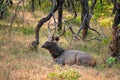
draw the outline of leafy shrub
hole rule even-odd
[[[103,70],[107,68],[109,66],[106,64],[101,64],[97,65],[97,67],[98,70]]]
[[[110,65],[116,62],[116,58],[114,57],[109,57],[106,61],[107,64]]]
[[[47,75],[47,80],[79,80],[77,79],[81,76],[80,75],[77,71],[71,70],[69,71],[57,73],[58,72],[52,72]]]
[[[102,40],[102,44],[105,45],[109,44],[109,39],[107,38],[103,38]]]

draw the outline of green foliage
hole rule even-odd
[[[101,16],[101,12],[103,16],[109,16],[107,15],[111,13],[111,11],[112,5],[108,5],[102,4],[97,3],[95,9],[96,14],[98,12],[99,12]]]
[[[6,8],[6,6],[3,2],[1,5],[0,3],[0,9]]]
[[[87,34],[88,36],[92,35],[91,29],[90,31],[89,29]]]
[[[107,64],[100,64],[98,65],[97,66],[98,71],[99,70],[103,70],[107,68]]]
[[[105,45],[107,45],[109,43],[109,39],[107,38],[103,38],[102,40],[102,44]]]
[[[116,62],[116,58],[114,57],[109,57],[106,61],[107,64],[110,65]]]
[[[103,18],[108,19],[109,16],[110,18],[112,11],[113,5],[111,4],[108,5],[108,3],[103,4],[97,3],[94,10],[94,14],[93,17],[95,17],[98,21],[99,18]],[[109,23],[108,25],[110,26]],[[101,21],[100,19],[99,21]],[[105,19],[104,21],[106,21]],[[107,21],[108,23],[108,20]],[[111,22],[112,22],[112,21],[111,20]]]
[[[120,30],[120,24],[119,22],[118,27]]]
[[[70,36],[72,36],[72,33],[70,31],[66,31],[65,35]]]
[[[49,2],[45,2],[47,3],[43,3],[41,6],[41,10],[46,13],[50,11],[52,8],[53,7],[51,7]]]
[[[98,64],[97,67],[98,70],[104,70],[104,69],[107,69],[107,68],[112,67],[115,68],[116,66],[117,68],[120,67],[120,63],[119,62],[117,63],[117,59],[115,57],[110,57],[106,60],[106,63]],[[116,63],[115,65],[114,63]],[[113,64],[114,64],[114,65]]]
[[[32,28],[21,28],[21,32],[25,35],[30,35],[34,34],[34,29]]]
[[[77,79],[81,76],[80,75],[77,71],[71,70],[69,71],[57,73],[58,72],[52,72],[47,75],[47,80],[79,80]]]
[[[71,16],[67,16],[66,19],[69,20],[68,23],[71,23],[78,26],[81,24],[81,19],[82,18],[78,17],[74,19],[73,20]],[[71,19],[71,20],[70,21],[70,19]]]

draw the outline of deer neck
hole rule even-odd
[[[64,51],[65,50],[57,45],[56,44],[53,48],[52,46],[50,50],[49,48],[49,51],[51,54],[53,58],[54,59],[61,55]]]

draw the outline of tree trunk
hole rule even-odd
[[[116,4],[117,7],[115,11],[115,15],[114,22],[112,28],[112,34],[113,38],[112,43],[112,56],[113,56],[119,59],[120,61],[120,26],[119,28],[120,20],[120,2],[117,6]]]
[[[41,6],[41,0],[38,1],[40,8]]]
[[[100,4],[104,3],[102,2],[104,1],[100,0]]]
[[[85,24],[83,24],[84,28],[83,26],[83,31],[82,36],[83,34],[83,38],[84,40],[87,36],[87,32],[89,27],[89,19],[88,21],[89,17],[89,13],[88,0],[81,0],[82,11],[81,18],[81,22]]]
[[[33,0],[31,2],[31,11],[34,12],[34,5],[35,1]]]
[[[58,30],[62,30],[62,14],[63,8],[63,4],[61,4],[58,9]]]

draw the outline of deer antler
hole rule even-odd
[[[52,39],[52,40],[56,40],[58,43],[59,39],[60,36],[61,38],[62,34],[63,36],[66,31],[65,27],[65,25],[64,28],[61,34],[57,36],[56,35],[55,37],[53,32]]]
[[[55,39],[53,39],[54,37],[54,33],[51,37],[51,31],[54,30],[55,30],[55,28],[51,29],[50,26],[50,20],[48,23],[48,41],[51,41]]]
[[[48,23],[48,34],[50,37],[51,32],[50,25],[50,20]]]
[[[48,34],[50,35],[52,30],[55,30],[55,28],[51,29],[50,26],[50,20],[48,23]]]

